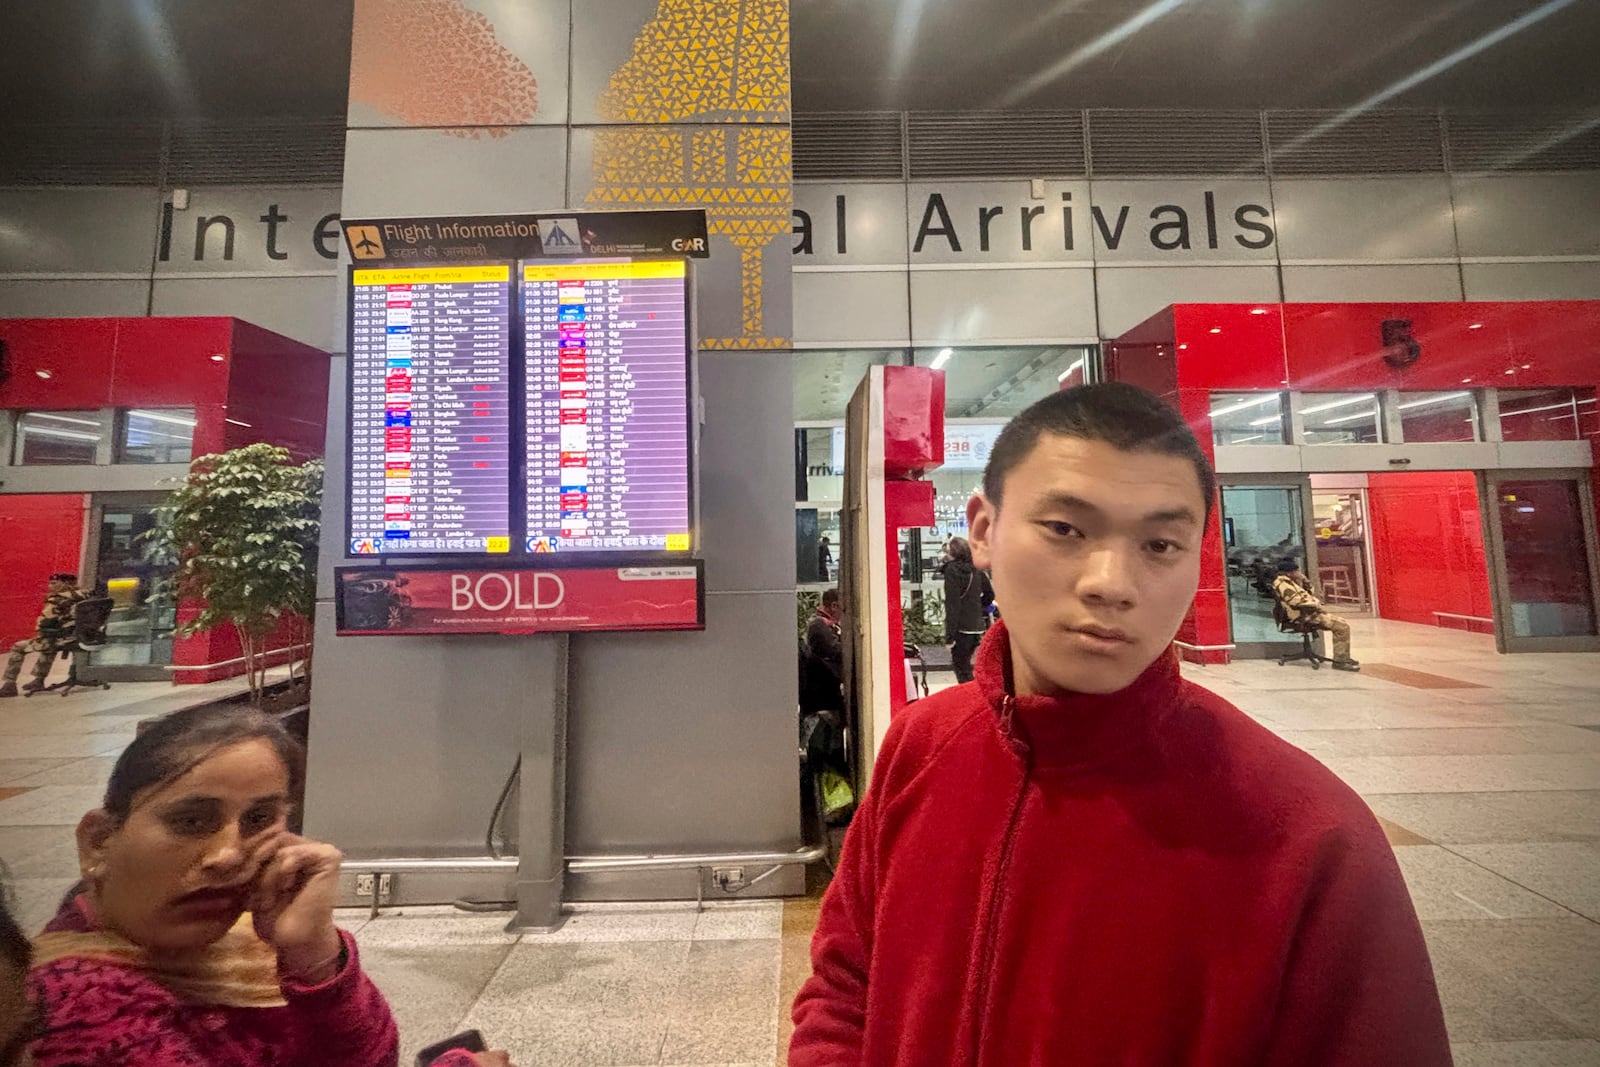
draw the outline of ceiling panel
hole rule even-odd
[[[1600,38],[1600,0],[1179,0],[791,0],[796,110],[978,110],[998,108],[1341,108],[1377,99],[1390,106],[1569,108],[1600,105],[1600,79],[1593,76],[1593,47]],[[345,114],[352,0],[275,0],[274,4],[188,0],[16,0],[0,6],[0,84],[11,121],[129,116],[231,118]]]

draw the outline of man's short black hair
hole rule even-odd
[[[824,606],[831,606],[840,604],[840,594],[838,588],[834,587],[824,591],[821,596],[820,603]]]
[[[1195,435],[1177,411],[1146,390],[1129,384],[1113,382],[1081,386],[1053,393],[1028,407],[1004,427],[991,451],[983,478],[983,494],[996,507],[1001,506],[1006,477],[1032,453],[1042,436],[1048,434],[1106,443],[1122,451],[1162,454],[1190,460],[1195,469],[1209,522],[1215,494],[1215,474]]]

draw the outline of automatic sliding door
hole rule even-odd
[[[1310,479],[1293,475],[1289,481],[1276,483],[1263,477],[1262,484],[1232,484],[1221,487],[1223,533],[1232,641],[1238,658],[1268,658],[1293,651],[1301,645],[1299,636],[1280,632],[1273,619],[1272,583],[1280,560],[1291,559],[1311,573],[1316,573],[1316,561],[1307,557],[1307,504],[1310,493]]]
[[[1490,472],[1485,475],[1484,510],[1491,547],[1491,569],[1494,582],[1497,645],[1502,652],[1600,651],[1600,631],[1597,627],[1597,572],[1593,501],[1586,478],[1576,473]]]

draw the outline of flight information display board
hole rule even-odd
[[[526,263],[522,268],[525,399],[525,548],[530,553],[690,552],[691,548],[691,442],[687,266],[682,260]]]
[[[512,264],[500,265],[351,270],[350,367],[349,545],[352,556],[417,553],[497,554],[512,551],[512,429],[515,377],[512,349]]]

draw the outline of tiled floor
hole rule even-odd
[[[1460,1067],[1600,1067],[1600,730],[1600,665],[1600,655],[1497,656],[1490,638],[1432,628],[1356,620],[1355,651],[1365,662],[1406,669],[1354,675],[1257,662],[1184,670],[1187,677],[1216,691],[1344,776],[1383,818],[1426,930]],[[503,916],[470,915],[445,908],[404,909],[368,923],[363,912],[343,916],[362,944],[364,962],[395,1005],[407,1063],[414,1049],[465,1027],[478,1027],[527,1065],[770,1065],[781,1060],[788,1003],[808,970],[804,955],[818,906],[808,900],[716,906],[703,913],[681,905],[596,906],[577,912],[553,935],[506,935]],[[0,702],[0,789],[26,789],[0,802],[0,846],[31,922],[46,916],[75,870],[69,827],[93,799],[135,720],[178,705],[171,689],[127,686],[38,708],[34,702]]]

